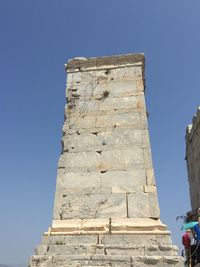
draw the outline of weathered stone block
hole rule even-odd
[[[142,131],[142,139],[143,145],[150,148],[150,143],[148,130],[146,129]]]
[[[96,219],[83,219],[82,222],[82,227],[83,231],[90,233],[101,232],[107,233],[108,234],[110,230],[110,223],[108,218],[104,219],[98,219],[94,218]]]
[[[151,218],[159,218],[160,216],[160,212],[159,208],[158,201],[157,193],[155,192],[150,192],[149,194],[149,198],[151,213]]]
[[[105,186],[110,187],[112,188],[112,192],[118,193],[123,192],[127,193],[141,191],[142,193],[143,187],[146,181],[145,172],[145,171],[141,169],[135,169],[137,170],[125,171],[109,171],[101,174],[100,182],[101,186]]]
[[[95,187],[100,187],[100,172],[79,172],[81,173],[72,172],[68,173],[68,172],[64,174],[63,179],[63,187],[73,188],[82,189],[80,188]]]
[[[141,218],[113,218],[111,221],[111,233],[114,234],[120,233],[127,234],[133,234],[137,235],[144,234],[151,234],[153,231],[154,233],[155,234],[169,234],[169,233],[166,229],[166,225],[162,224],[159,220],[154,220],[150,218],[143,218],[139,217]]]
[[[142,141],[142,135],[140,130],[122,129],[124,130],[117,130],[112,132],[108,132],[100,133],[97,135],[102,137],[103,141],[106,145],[114,145],[118,146],[120,145],[124,145],[128,144],[129,145],[136,144],[141,145]]]
[[[37,246],[37,248],[35,250],[35,254],[38,255],[45,255],[47,252],[47,245],[41,245]]]
[[[145,165],[149,167],[152,167],[152,159],[151,152],[150,148],[146,148],[145,147],[144,152]]]
[[[178,248],[176,246],[170,245],[165,245],[161,244],[163,245],[155,245],[147,246],[145,250],[147,256],[152,256],[156,255],[161,256],[173,256],[178,255]]]
[[[83,115],[81,116],[82,115],[75,117],[69,117],[68,122],[64,124],[64,128],[69,129],[76,129],[81,128],[86,129],[91,128],[96,126],[96,117],[94,116],[85,116]],[[65,132],[65,129],[64,130]]]
[[[141,95],[121,96],[116,94],[115,90],[112,96],[112,93],[110,96],[110,91],[106,90],[98,94],[90,96],[80,96],[79,99],[78,99],[72,96],[74,95],[78,95],[77,93],[75,94],[72,93],[69,97],[68,102],[65,108],[65,113],[67,117],[69,115],[74,117],[83,115],[87,116],[92,115],[98,115],[119,113],[123,113],[134,112],[137,110],[141,110],[145,108],[144,99]],[[107,97],[103,95],[108,94]]]
[[[42,237],[42,244],[45,245],[54,245],[58,244],[65,245],[78,245],[83,244],[94,245],[98,244],[98,235],[92,234],[94,235],[82,234],[80,235],[49,235],[51,236],[46,235]]]
[[[98,130],[98,128],[106,127],[115,127],[113,128],[120,127],[126,127],[131,128],[144,129],[146,126],[146,122],[142,115],[137,112],[133,113],[129,112],[131,113],[117,114],[106,115],[96,116],[84,116],[84,115],[77,117],[71,117],[68,119],[68,123],[65,123],[62,131],[67,133],[68,129],[84,129],[97,128],[96,130]]]
[[[141,124],[140,119],[139,113],[126,113],[124,114],[119,114],[107,116],[100,116],[96,117],[96,127],[100,127],[98,128],[105,127],[127,127],[136,126],[136,124],[139,128],[139,126],[143,126],[143,124]]]
[[[132,80],[136,80],[137,78],[135,74],[139,74],[140,79],[141,77],[142,72],[141,74],[142,69],[141,66],[138,66],[139,69],[136,70],[135,68],[137,68],[134,66],[129,66],[122,68],[118,68],[111,70],[110,76],[113,81],[129,81],[127,82],[132,83]]]
[[[144,246],[132,245],[122,245],[116,244],[114,245],[110,245],[106,246],[105,251],[106,251],[106,255],[123,255],[140,256],[145,256],[145,248]]]
[[[117,70],[111,70],[112,73],[109,76],[109,77],[102,72],[100,73],[95,72],[96,77],[95,77],[91,81],[91,78],[88,79],[88,75],[85,73],[83,73],[82,77],[76,77],[76,81],[72,83],[71,80],[68,84],[68,87],[67,96],[70,96],[73,91],[81,97],[86,96],[84,97],[100,95],[106,90],[110,92],[109,96],[112,96],[117,94],[121,94],[122,92],[126,94],[129,93],[133,94],[133,93],[138,91],[138,88],[142,89],[141,85],[139,86],[137,82],[138,82],[139,78],[138,80],[132,77],[128,78],[129,77],[123,78],[117,77],[115,73],[113,73]]]
[[[155,185],[151,185],[147,186],[143,186],[145,187],[143,188],[145,193],[156,192],[156,188]]]
[[[82,243],[80,244],[72,245],[50,245],[48,248],[48,254],[52,254],[75,255],[82,255],[80,254],[88,255],[92,256],[95,252],[96,248],[96,245],[90,245],[88,246]]]
[[[99,243],[102,244],[110,245],[121,244],[128,244],[149,245],[169,244],[172,244],[171,238],[169,234],[167,235],[162,235],[164,234],[158,235],[156,235],[152,233],[151,235],[149,234],[147,235],[143,233],[144,234],[135,235],[137,234],[124,234],[104,235],[100,235],[99,238]]]
[[[62,196],[71,195],[80,195],[78,196],[85,195],[94,195],[99,194],[108,195],[112,193],[113,192],[111,187],[101,187],[103,186],[97,187],[67,187],[67,186],[63,188]],[[121,191],[120,193],[122,193]]]
[[[99,101],[98,109],[99,111],[116,110],[124,110],[125,113],[126,111],[126,109],[131,109],[131,108],[136,110],[139,108],[144,108],[144,99],[142,96],[132,95],[133,96],[117,97],[108,97],[104,99],[101,99],[104,101]]]
[[[62,198],[63,186],[63,182],[64,170],[62,169],[58,169],[57,172],[56,186],[56,190],[54,204],[54,210],[53,215],[54,219],[58,219],[60,218],[60,214],[62,203]]]
[[[61,168],[84,168],[88,169],[93,168],[98,168],[100,165],[100,154],[99,154],[95,152],[79,152],[75,153],[65,153],[61,155],[59,160],[58,167]]]
[[[62,218],[64,219],[79,218],[85,219],[83,218],[104,218],[115,217],[119,215],[120,213],[122,217],[127,217],[126,210],[126,196],[123,194],[110,194],[106,195],[100,194],[101,195],[95,194],[97,195],[70,195],[64,196],[63,200],[62,211]]]
[[[155,181],[154,170],[152,168],[148,168],[147,170],[146,168],[146,181],[147,185],[155,185]]]
[[[109,168],[110,165],[114,167],[115,166],[122,165],[127,166],[140,164],[144,164],[144,159],[143,150],[141,149],[133,149],[119,150],[115,149],[117,150],[107,151],[102,151],[101,156],[101,167],[102,165],[105,169]]]
[[[76,134],[65,135],[63,138],[64,145],[64,149],[68,149],[70,148],[78,150],[78,148],[87,151],[87,149],[94,150],[96,146],[102,146],[103,149],[108,149],[108,145],[109,146],[113,145],[119,147],[125,145],[130,145],[138,147],[143,145],[142,142],[142,131],[138,130],[124,129],[122,130],[118,129],[118,130],[107,132],[97,132],[99,131],[92,133],[88,132],[80,134],[74,133]]]
[[[143,193],[137,192],[139,193],[133,193],[128,195],[128,216],[131,218],[137,218],[150,217],[148,218],[154,217],[158,218],[159,217],[158,214],[152,214],[151,207],[152,209],[151,202],[154,199],[152,195],[152,193],[147,193],[141,192]],[[156,204],[155,201],[154,202],[154,204]],[[152,216],[153,215],[155,216]]]

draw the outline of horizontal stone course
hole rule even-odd
[[[104,146],[104,141],[103,144],[95,146],[96,145],[90,146],[72,146],[68,148],[64,148],[64,145],[63,148],[63,153],[70,153],[87,152],[99,152],[99,153],[103,151],[109,151],[118,149],[119,150],[127,150],[131,148],[135,150],[136,149],[148,149],[149,147],[145,145],[140,145],[136,143],[130,144],[122,144],[116,145],[118,144],[112,145],[105,145]],[[148,164],[150,165],[149,162]]]
[[[128,128],[136,126],[139,129],[144,129],[145,125],[145,118],[143,118],[138,112],[136,113],[130,113],[116,114],[112,114],[108,116],[107,115],[95,116],[83,116],[85,115],[74,117],[70,117],[67,123],[64,124],[63,131],[67,133],[68,128],[69,129],[77,129],[75,130],[81,129],[85,129],[96,128],[96,131],[98,131],[98,128],[107,127],[115,127],[113,128],[122,127],[126,127]]]
[[[103,172],[101,173],[108,171],[129,171],[137,169],[147,169],[152,166],[147,166],[144,164],[131,164],[129,165],[122,164],[118,165],[110,165],[104,166],[106,165],[102,165],[95,167],[97,166],[90,166],[76,167],[76,169],[73,167],[67,167],[60,165],[59,165],[58,169],[61,170],[62,170],[65,172],[79,172],[77,173],[84,172]]]
[[[42,238],[42,244],[45,245],[67,245],[65,244],[72,245],[78,245],[83,244],[94,245],[98,244],[99,239],[99,235],[94,235],[96,234],[91,235],[85,234],[86,235],[81,234],[83,235],[52,235],[43,235]],[[107,223],[108,226],[109,222],[109,220]]]
[[[78,134],[89,133],[97,133],[113,131],[113,132],[117,130],[125,130],[129,129],[138,130],[147,130],[147,126],[144,122],[141,126],[141,124],[138,124],[130,126],[116,126],[116,125],[105,127],[97,127],[83,128],[67,128],[69,127],[65,125],[67,124],[64,124],[63,129],[63,133],[64,137],[66,135]]]
[[[139,191],[143,191],[147,192],[148,191],[155,192],[155,186],[152,187],[148,186],[144,187],[146,181],[145,170],[139,169],[136,169],[128,171],[117,171],[95,172],[67,172],[63,174],[63,186],[65,191],[70,190],[73,194],[73,187],[77,192],[81,192],[81,189],[86,190],[90,190],[92,194],[99,192],[104,192],[109,187],[109,192],[113,192],[117,190],[121,190],[127,193]],[[118,191],[114,193],[119,193]]]
[[[127,234],[120,234],[104,235],[100,235],[99,238],[99,243],[102,244],[110,245],[121,244],[125,244],[150,245],[157,245],[162,244],[171,245],[172,243],[170,235],[157,235],[152,233],[147,235],[145,233],[139,234],[141,235],[131,234],[133,235]]]
[[[104,76],[98,77],[100,78],[96,77],[91,81],[87,81],[86,83],[68,83],[67,91],[66,95],[68,98],[68,100],[74,98],[80,100],[102,100],[102,103],[109,96],[110,99],[114,98],[118,98],[132,96],[138,96],[142,94],[144,92],[140,89],[143,89],[142,84],[143,83],[139,83],[138,79],[134,79],[130,81],[128,80],[121,81],[113,80],[111,82],[110,78],[106,79],[108,77]],[[106,97],[102,98],[102,96],[105,91],[108,91],[109,93]]]
[[[141,63],[135,65],[129,66],[125,65],[119,68],[116,67],[118,66],[108,67],[109,71],[109,73],[107,73],[107,67],[105,66],[101,69],[97,69],[91,70],[88,72],[81,71],[73,73],[72,74],[68,73],[68,83],[72,83],[73,84],[79,83],[84,84],[84,83],[88,84],[88,81],[93,82],[97,80],[100,84],[101,83],[116,81],[131,81],[137,79],[141,79],[142,77],[142,63],[140,62]]]
[[[42,255],[47,254],[52,255],[56,254],[63,255],[81,255],[81,254],[94,256],[92,255],[96,254],[101,255],[119,255],[144,256],[154,256],[156,252],[157,257],[158,256],[172,256],[177,255],[177,248],[176,246],[164,245],[128,245],[120,244],[110,245],[88,244],[84,244],[82,241],[82,244],[75,244],[77,245],[69,244],[65,244],[57,242],[57,244],[53,245],[41,245],[37,247],[36,254],[38,255]]]
[[[104,169],[105,170],[114,169],[115,166],[127,166],[144,164],[146,163],[144,157],[146,158],[150,155],[148,155],[148,151],[145,149],[138,148],[134,149],[119,149],[103,151],[98,151],[70,153],[63,153],[60,158],[58,166],[60,168],[87,168],[91,171],[93,169],[100,170]],[[149,162],[151,162],[150,160],[149,158]]]
[[[108,146],[113,146],[130,145],[132,146],[137,145],[141,147],[143,145],[148,146],[147,141],[146,143],[144,139],[146,134],[144,130],[142,130],[123,129],[114,131],[106,132],[97,132],[99,131],[93,132],[86,132],[81,134],[79,133],[70,134],[63,136],[64,148],[64,149],[82,147],[86,152],[88,148],[93,149],[93,151],[96,146],[101,146],[106,148]]]
[[[111,94],[107,91],[103,91],[101,95],[97,95],[95,99],[93,94],[92,99],[88,97],[88,100],[85,96],[83,99],[72,98],[68,98],[68,102],[66,106],[65,111],[66,115],[72,116],[91,115],[112,114],[113,112],[118,113],[136,112],[137,110],[140,111],[145,108],[145,105],[143,97],[139,95],[128,96],[118,97],[105,97],[105,99],[102,98],[105,96],[101,96],[106,93]]]

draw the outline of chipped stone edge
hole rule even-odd
[[[73,72],[84,71],[95,70],[108,69],[121,67],[130,66],[141,65],[144,73],[144,70],[145,58],[143,53],[139,53],[135,54],[117,55],[105,57],[94,57],[88,58],[80,57],[68,60],[67,64],[65,64],[65,68],[67,72]]]

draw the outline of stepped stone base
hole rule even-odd
[[[35,252],[35,255],[30,258],[30,267],[66,267],[70,266],[74,267],[95,266],[120,266],[141,267],[149,265],[160,267],[173,266],[179,267],[183,266],[183,259],[177,255],[177,247],[173,245],[170,236],[170,232],[166,230],[166,226],[158,220],[135,218],[134,220],[130,219],[123,219],[123,225],[121,219],[109,221],[100,219],[92,220],[71,220],[71,225],[69,221],[53,221],[52,227],[43,236],[41,245],[38,246]]]
[[[62,267],[66,267],[70,266],[75,267],[94,266],[92,267],[99,266],[110,266],[119,267],[117,266],[144,267],[150,265],[158,267],[165,267],[169,266],[178,267],[183,267],[183,263],[179,257],[170,256],[170,257],[164,256],[166,257],[158,256],[152,256],[140,257],[128,255],[127,256],[121,255],[114,255],[110,256],[104,255],[84,256],[63,256],[58,255],[54,256],[43,256],[39,257],[35,256],[32,260],[32,266],[39,267],[37,266]]]

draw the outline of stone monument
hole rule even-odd
[[[77,58],[70,60],[66,66],[67,74],[67,104],[65,110],[65,119],[63,129],[62,152],[59,160],[53,219],[52,226],[43,235],[41,244],[36,248],[35,255],[30,258],[30,267],[107,266],[120,266],[141,267],[149,265],[160,267],[173,266],[179,267],[183,265],[182,258],[177,255],[177,247],[172,244],[170,233],[160,219],[159,208],[152,161],[147,122],[147,115],[144,96],[144,57],[141,53],[116,56],[93,58]]]

